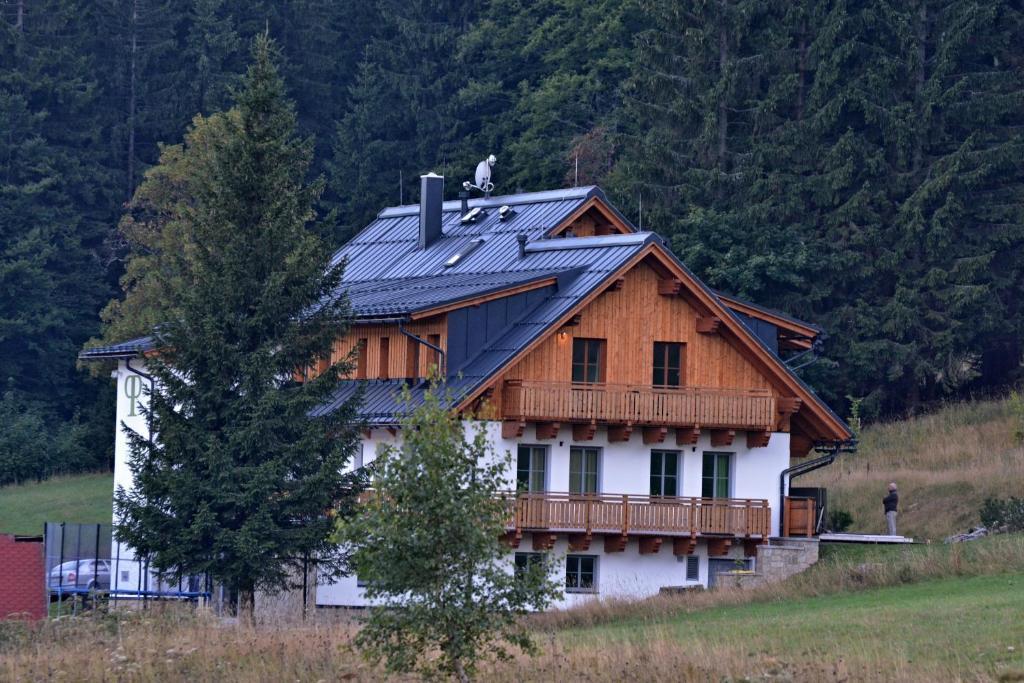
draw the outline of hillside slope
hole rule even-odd
[[[829,490],[829,504],[832,509],[842,508],[852,514],[854,521],[850,531],[881,534],[885,528],[881,500],[890,481],[898,483],[900,494],[899,532],[920,540],[938,540],[979,523],[978,511],[985,497],[1019,495],[1024,491],[1024,449],[1015,439],[1015,419],[1009,400],[953,403],[930,415],[864,428],[857,454],[843,456],[830,467],[797,479],[797,486],[826,486]]]
[[[111,523],[112,513],[113,473],[90,473],[81,475],[56,477],[42,482],[0,487],[0,533],[32,535],[42,533],[44,522]]]

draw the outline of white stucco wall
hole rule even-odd
[[[709,433],[703,431],[696,446],[675,446],[674,431],[670,430],[664,444],[643,445],[641,430],[637,429],[628,442],[608,443],[606,428],[599,427],[592,441],[573,442],[571,426],[562,427],[556,439],[538,440],[534,425],[528,424],[522,438],[502,439],[500,422],[490,422],[485,425],[496,454],[511,453],[513,457],[508,479],[510,489],[515,487],[514,456],[520,443],[547,446],[548,454],[546,489],[555,492],[568,492],[570,448],[574,445],[600,448],[599,487],[602,493],[645,495],[649,494],[650,454],[651,450],[678,450],[681,456],[680,496],[701,496],[703,457],[705,451],[733,453],[732,498],[766,499],[771,507],[771,535],[779,535],[779,475],[789,464],[789,433],[773,433],[767,447],[747,449],[745,432],[738,432],[731,447],[711,447]],[[588,552],[574,553],[598,557],[598,591],[592,594],[572,593],[564,595],[554,606],[566,607],[597,598],[640,598],[657,594],[662,587],[687,585],[684,562],[673,555],[670,540],[656,554],[639,555],[639,540],[632,538],[622,553],[604,553],[603,537],[596,535]],[[366,604],[355,577],[348,577],[334,583],[322,583],[317,590],[317,605],[361,606]],[[379,443],[396,443],[400,440],[383,429],[374,429],[363,443],[364,464],[371,463]],[[561,536],[552,551],[561,581],[564,577],[564,556],[568,553],[567,540]],[[700,584],[706,585],[708,578],[707,545],[701,540],[694,553],[700,558]],[[511,568],[514,552],[532,552],[532,536],[526,533],[518,550],[509,552],[508,559]],[[743,545],[738,544],[729,551],[728,558],[743,558]]]

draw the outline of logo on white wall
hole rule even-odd
[[[128,416],[137,416],[136,408],[137,400],[142,395],[142,381],[140,377],[135,375],[131,375],[126,378],[124,387],[125,395],[130,400],[130,410]]]

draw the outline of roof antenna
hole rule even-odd
[[[574,187],[578,187],[578,182],[579,160],[578,152],[575,156],[575,162],[574,183]]]
[[[477,165],[475,172],[475,184],[465,181],[462,183],[463,189],[467,192],[472,189],[482,192],[485,198],[489,197],[495,186],[491,180],[491,167],[496,163],[496,159],[495,155],[491,154]]]
[[[400,199],[399,204],[400,206],[404,204],[404,188],[403,173],[401,168],[399,172],[400,178],[399,188],[400,192]]]
[[[642,196],[642,192],[639,193],[639,231],[642,232],[643,230],[643,211]]]

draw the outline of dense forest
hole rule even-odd
[[[1020,377],[1024,325],[1024,2],[1005,0],[521,0],[452,2],[448,0],[0,0],[0,482],[105,466],[111,458],[114,395],[107,380],[76,366],[76,353],[91,339],[113,339],[128,331],[115,305],[128,251],[126,233],[154,203],[135,195],[147,172],[189,129],[196,115],[222,110],[245,68],[253,36],[268,31],[283,51],[283,70],[302,130],[316,145],[312,172],[327,181],[318,209],[330,239],[340,244],[385,205],[417,202],[415,178],[428,170],[464,180],[478,160],[494,152],[497,193],[599,183],[634,222],[665,235],[681,258],[712,286],[818,323],[830,333],[820,358],[799,372],[841,412],[856,408],[867,419],[912,411],[937,400],[1005,386]]]

